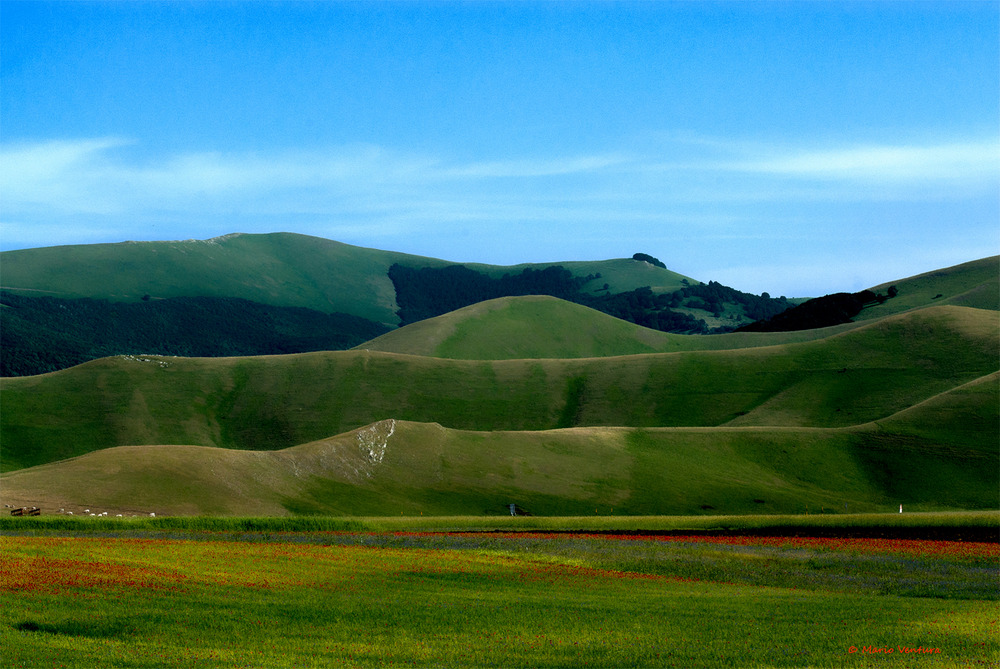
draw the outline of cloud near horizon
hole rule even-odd
[[[1000,168],[1000,143],[993,141],[983,141],[920,146],[906,145],[877,145],[859,146],[837,149],[796,152],[730,165],[734,170],[781,175],[802,179],[868,180],[875,179],[896,182],[916,182],[937,181],[979,183],[996,183]]]
[[[919,146],[874,145],[827,149],[781,151],[762,146],[758,155],[719,160],[687,153],[671,163],[661,157],[618,153],[496,160],[454,164],[440,157],[409,155],[374,146],[339,147],[325,151],[289,151],[272,155],[253,153],[192,152],[141,160],[127,158],[137,144],[119,137],[16,144],[0,148],[0,179],[3,183],[4,225],[26,214],[127,214],[141,217],[145,211],[175,210],[197,215],[210,208],[322,213],[332,218],[365,210],[399,208],[399,214],[419,203],[446,218],[454,215],[443,202],[452,201],[472,210],[495,206],[498,200],[534,211],[543,219],[553,214],[537,204],[543,195],[533,187],[534,181],[545,185],[548,199],[576,209],[604,189],[617,191],[622,202],[643,192],[643,184],[666,182],[661,204],[669,209],[671,196],[683,201],[704,196],[725,199],[727,189],[753,198],[744,185],[731,184],[733,174],[752,175],[773,182],[812,182],[813,190],[803,190],[790,183],[785,196],[821,197],[828,182],[853,182],[862,187],[878,180],[898,188],[913,187],[915,197],[930,183],[953,188],[981,190],[996,187],[1000,170],[1000,146],[993,140]],[[716,186],[711,195],[699,193],[697,186],[708,175]],[[516,191],[490,183],[499,180],[521,180]],[[851,197],[849,189],[836,188],[836,198]],[[871,197],[861,188],[856,197]],[[576,180],[586,180],[586,188],[579,187]],[[382,203],[373,208],[371,198]]]

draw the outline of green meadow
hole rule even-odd
[[[6,531],[0,539],[6,566],[0,574],[0,637],[7,666],[124,667],[202,666],[489,667],[753,667],[988,666],[1000,660],[997,614],[997,543],[729,537],[547,534],[512,526],[526,519],[507,519],[505,532],[441,533],[430,530],[473,521],[441,518],[434,521],[373,519],[361,522],[404,524],[411,531],[317,531],[266,532],[235,519],[212,530],[168,528],[168,520],[100,521],[77,519],[75,529]],[[997,515],[938,518],[938,522],[996,526]],[[570,525],[595,527],[593,519],[579,519]],[[649,526],[686,521],[645,519]],[[928,520],[907,522],[926,529]]]

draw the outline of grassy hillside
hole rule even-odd
[[[670,270],[657,267],[647,262],[626,258],[601,261],[563,261],[550,263],[561,266],[578,276],[602,275],[584,286],[584,290],[596,294],[602,292],[605,283],[611,293],[625,292],[645,286],[650,287],[654,293],[672,293],[688,285],[699,283],[694,279]],[[467,267],[496,278],[506,273],[516,274],[525,269],[539,267],[539,264],[522,264],[506,267],[469,263]]]
[[[386,274],[391,263],[419,259],[415,256],[356,247],[324,239],[288,233],[267,234],[235,234],[203,241],[133,242],[53,247],[2,252],[4,289],[61,297],[87,297],[136,302],[146,295],[156,298],[199,296],[242,298],[271,305],[305,307],[324,312],[342,312],[393,325],[397,322],[394,289]],[[418,258],[430,265],[445,263],[431,259]]]
[[[577,359],[472,361],[453,360],[363,351],[330,352],[251,358],[107,358],[51,374],[0,380],[4,408],[0,416],[1,465],[6,472],[118,445],[186,444],[257,450],[280,449],[338,434],[387,418],[438,423],[449,428],[475,430],[538,430],[582,426],[672,427],[754,426],[843,427],[879,420],[997,370],[999,340],[995,312],[959,307],[936,307],[894,316],[817,341],[744,349]]]
[[[414,267],[444,267],[455,262],[353,246],[321,238],[289,233],[234,234],[212,239],[162,242],[132,242],[52,247],[2,252],[0,258],[3,269],[1,288],[26,294],[70,298],[88,297],[122,301],[140,301],[145,294],[153,298],[202,296],[242,298],[269,305],[304,307],[327,313],[339,311],[390,325],[398,324],[394,288],[387,274],[393,262]],[[602,273],[601,285],[608,283],[612,292],[622,292],[649,285],[676,290],[687,277],[633,259],[571,263],[507,266],[469,265],[494,277],[529,267],[563,264],[576,273]]]
[[[895,282],[899,296],[861,313],[866,320],[808,332],[682,336],[642,328],[570,302],[539,296],[495,299],[408,326],[351,350],[227,359],[121,355],[38,376],[0,379],[0,484],[4,503],[135,513],[439,515],[503,514],[510,502],[539,515],[882,512],[903,504],[911,509],[997,508],[1000,483],[1000,321],[997,314],[996,258]],[[247,299],[326,301],[379,303],[382,315],[393,314],[392,285],[384,271],[403,256],[291,235],[242,235],[201,242],[66,247],[30,272],[16,256],[12,275],[4,253],[4,284],[29,275],[48,277],[40,290],[106,290],[97,297],[138,301],[155,284],[168,294],[216,280],[220,294],[242,289]],[[120,271],[73,286],[67,266],[94,261],[96,252],[118,259]],[[664,269],[630,260],[617,262],[621,290]],[[345,292],[329,268],[336,257],[355,283]],[[148,272],[153,283],[141,284],[143,261],[157,255],[171,258]],[[607,273],[589,263],[580,271]]]
[[[656,352],[664,350],[673,339],[690,337],[668,334],[635,325],[580,305],[549,296],[502,297],[486,301],[439,316],[405,326],[356,347],[360,349],[469,360],[491,360],[525,358],[569,358],[594,357]]]
[[[996,449],[969,450],[956,428],[967,416],[941,414],[939,408],[957,403],[989,415],[987,427],[997,427],[997,374],[940,396],[881,422],[849,428],[622,428],[598,427],[526,432],[482,432],[447,429],[437,424],[385,420],[348,433],[279,451],[253,452],[189,446],[134,446],[114,448],[3,475],[2,500],[7,503],[81,512],[242,515],[504,515],[511,502],[536,515],[655,515],[885,512],[902,503],[909,511],[997,507],[1000,463]],[[932,421],[940,428],[945,441],[930,441],[896,430]],[[973,403],[960,395],[975,387]]]
[[[978,260],[922,274],[912,277],[873,287],[872,291],[885,293],[890,285],[895,285],[899,292],[897,296],[880,305],[869,307],[862,311],[855,320],[872,320],[911,309],[934,304],[948,304],[1000,311],[1000,255]]]

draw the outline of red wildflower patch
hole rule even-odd
[[[985,542],[967,542],[907,539],[861,538],[803,537],[723,536],[660,536],[648,538],[663,541],[695,541],[730,545],[784,547],[859,553],[889,553],[925,556],[978,557],[1000,558],[1000,544]],[[613,538],[647,538],[631,536],[617,536]]]
[[[696,542],[743,546],[760,546],[822,550],[861,553],[889,553],[925,556],[980,557],[1000,559],[1000,543],[905,539],[764,536],[662,535],[632,534],[558,533],[546,532],[498,532],[489,534],[497,538],[510,539],[537,539],[582,538],[589,539],[676,542]],[[396,532],[396,536],[477,536],[476,532]]]
[[[43,557],[13,558],[5,561],[4,568],[0,573],[0,592],[44,592],[57,593],[68,589],[87,588],[136,588],[166,590],[176,590],[186,577],[176,572],[147,567],[141,567],[68,559],[59,559]]]

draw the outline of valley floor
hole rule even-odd
[[[0,639],[7,666],[130,667],[197,666],[642,667],[927,667],[994,666],[1000,661],[1000,629],[996,615],[1000,592],[1000,542],[824,537],[653,535],[617,531],[606,533],[531,531],[439,531],[415,521],[411,530],[289,531],[233,527],[214,530],[84,522],[75,529],[12,529],[7,521],[0,543],[5,562],[0,574]]]

